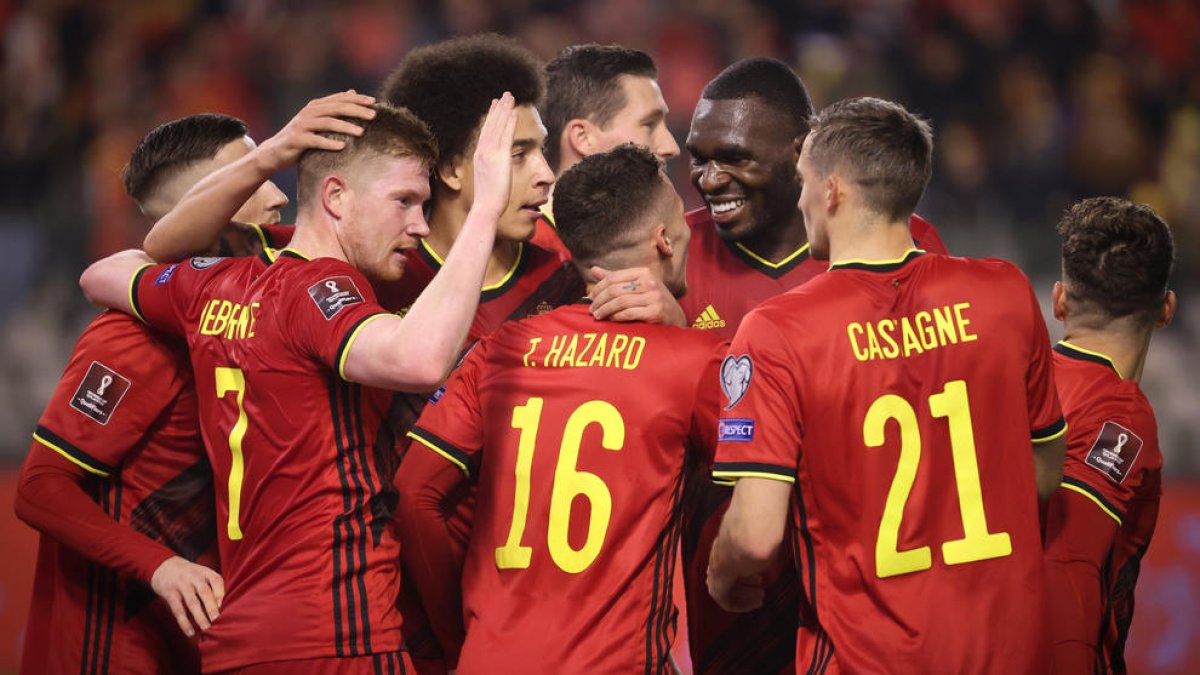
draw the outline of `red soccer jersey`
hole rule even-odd
[[[836,672],[1041,672],[1046,659],[1042,626],[1043,572],[1032,443],[1058,437],[1065,427],[1055,392],[1049,342],[1038,304],[1026,278],[1010,263],[911,253],[891,263],[842,263],[804,286],[766,302],[746,317],[722,366],[722,386],[729,400],[721,422],[739,432],[722,435],[713,476],[724,480],[751,477],[794,482],[790,539],[806,601],[797,648],[797,671]]]
[[[552,213],[545,205],[540,208],[541,216],[535,222],[535,232],[529,243],[544,249],[556,253],[561,261],[569,261],[574,258],[557,233],[556,227]]]
[[[438,402],[427,407],[411,436],[477,477],[479,496],[463,577],[465,640],[458,672],[525,672],[592,673],[668,672],[667,659],[676,624],[671,589],[686,446],[710,449],[715,441],[718,392],[712,385],[724,349],[717,337],[666,326],[596,322],[585,305],[579,304],[503,327],[472,350]]]
[[[700,208],[685,215],[692,232],[687,268],[688,291],[680,302],[690,325],[695,328],[712,331],[726,339],[732,339],[744,316],[763,301],[799,286],[828,268],[827,262],[811,259],[807,243],[780,263],[770,263],[738,243],[728,243],[720,238],[707,208]],[[933,226],[915,214],[910,221],[915,247],[934,253],[944,254],[948,251]]]
[[[191,373],[183,345],[159,335],[127,315],[110,311],[95,319],[81,336],[60,383],[38,423],[35,440],[92,474],[85,488],[105,512],[121,524],[198,563],[216,568],[212,475],[200,436]],[[195,645],[184,636],[167,607],[146,583],[157,560],[129,561],[128,565],[142,567],[143,581],[92,562],[79,553],[42,534],[31,608],[25,641],[22,674],[199,672],[199,660]]]
[[[219,619],[202,635],[201,648],[206,673],[274,661],[362,655],[399,650],[399,621],[396,609],[399,545],[390,525],[395,496],[391,483],[395,462],[391,447],[376,449],[374,442],[390,393],[346,382],[342,376],[345,354],[362,324],[387,312],[375,303],[371,287],[353,266],[326,257],[310,261],[287,249],[266,270],[261,259],[196,259],[176,265],[146,268],[134,281],[135,308],[152,324],[187,336],[196,379],[202,427],[217,483],[218,540],[227,593]]]
[[[1051,503],[1047,520],[1047,556],[1051,566],[1051,603],[1055,608],[1080,607],[1079,614],[1064,622],[1051,621],[1052,637],[1056,643],[1081,642],[1100,647],[1088,662],[1078,665],[1106,673],[1125,673],[1124,647],[1133,613],[1133,592],[1142,559],[1154,532],[1160,500],[1162,459],[1153,410],[1136,381],[1123,379],[1109,358],[1061,341],[1054,349],[1055,376],[1064,413],[1070,425],[1062,488]],[[1089,521],[1074,519],[1067,500],[1086,499],[1087,516],[1099,517],[1101,526],[1093,527]],[[1089,578],[1062,578],[1058,570],[1070,575],[1081,558],[1091,565]]]

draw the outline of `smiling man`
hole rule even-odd
[[[705,88],[695,110],[686,144],[691,160],[691,179],[706,205],[686,215],[692,232],[687,295],[679,300],[690,326],[732,339],[743,317],[760,303],[800,285],[829,268],[827,263],[811,257],[803,217],[797,207],[802,187],[795,168],[814,108],[803,83],[787,65],[774,59],[754,58],[736,62],[717,75]],[[790,672],[795,648],[795,624],[800,594],[793,575],[781,574],[789,565],[781,561],[772,572],[780,579],[769,588],[764,606],[748,614],[734,615],[717,608],[704,588],[708,553],[732,492],[726,487],[695,480],[696,492],[688,494],[683,539],[691,652],[697,673],[719,673],[744,668],[749,672]],[[934,253],[947,253],[933,226],[914,214],[910,222],[915,246]]]

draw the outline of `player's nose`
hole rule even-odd
[[[710,193],[718,191],[720,188],[729,183],[730,179],[727,173],[718,166],[715,162],[709,161],[696,169],[697,175],[695,179],[700,191],[704,193]]]
[[[680,148],[673,135],[664,124],[660,129],[655,139],[654,151],[657,156],[665,161],[680,155]]]

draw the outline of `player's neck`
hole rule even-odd
[[[444,261],[452,248],[454,242],[465,223],[468,211],[457,202],[437,203],[432,208],[429,219],[430,234],[425,241],[439,261]],[[500,283],[511,271],[521,251],[521,243],[496,236],[485,273],[483,285],[487,287]]]
[[[738,242],[756,255],[772,263],[778,263],[791,256],[808,243],[807,236],[802,217],[797,210],[794,215],[779,226],[762,227],[756,232]]]
[[[850,216],[837,223],[831,222],[828,229],[830,263],[854,261],[880,262],[902,259],[908,250],[914,248],[908,219],[894,222],[876,218]]]
[[[326,257],[346,261],[347,258],[337,238],[333,223],[324,222],[302,212],[297,214],[294,232],[287,247],[298,252],[311,259]]]
[[[1063,340],[1078,348],[1103,355],[1112,360],[1114,366],[1124,379],[1140,382],[1150,343],[1152,328],[1147,328],[1142,330],[1117,328],[1097,329],[1075,324],[1069,320],[1065,322]]]

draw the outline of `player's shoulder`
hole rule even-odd
[[[129,315],[115,310],[108,310],[97,317],[87,326],[75,344],[71,360],[79,362],[102,362],[113,368],[123,368],[140,372],[165,370],[186,362],[186,349],[178,338],[163,334]]]
[[[701,207],[685,213],[685,221],[694,233],[697,229],[710,228],[714,227],[710,211],[707,207]]]

